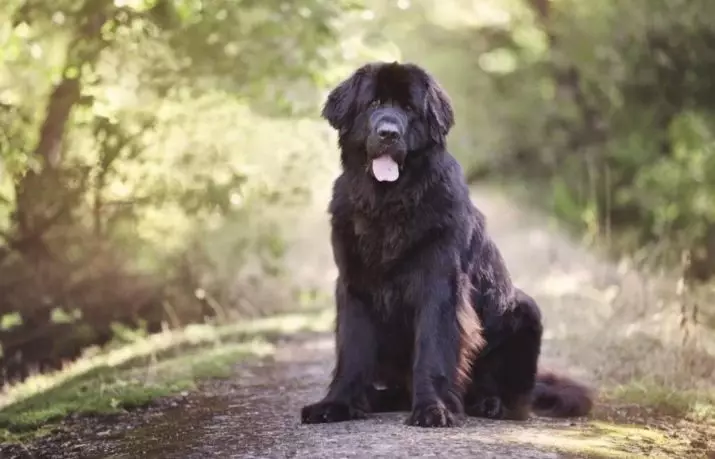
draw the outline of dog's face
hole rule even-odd
[[[371,63],[358,69],[330,93],[321,114],[340,133],[341,143],[354,157],[343,157],[344,167],[361,167],[368,170],[377,181],[392,182],[398,180],[408,156],[426,150],[433,145],[444,145],[446,137],[454,122],[453,110],[448,97],[433,78],[423,69],[413,64],[383,63]]]

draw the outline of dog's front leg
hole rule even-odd
[[[416,283],[420,300],[416,307],[412,386],[412,412],[406,423],[412,425],[426,427],[446,427],[455,425],[462,414],[461,396],[456,385],[458,370],[461,340],[456,301],[458,285],[456,280],[450,279],[449,273],[433,273]]]
[[[337,422],[365,418],[369,409],[366,390],[371,381],[376,357],[376,339],[374,325],[367,313],[367,306],[350,291],[339,279],[336,288],[337,316],[336,338],[337,358],[332,380],[327,394],[323,400],[317,403],[303,407],[301,417],[302,423],[320,423]]]

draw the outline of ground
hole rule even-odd
[[[661,311],[659,324],[652,318],[638,280],[582,247],[542,216],[495,188],[478,188],[474,194],[475,203],[487,214],[490,232],[494,235],[518,284],[533,295],[543,306],[546,329],[543,364],[564,371],[605,389],[595,414],[590,419],[566,420],[533,419],[525,423],[471,420],[460,428],[432,430],[408,427],[403,422],[407,413],[385,414],[364,421],[305,426],[299,423],[299,407],[320,398],[329,379],[333,357],[329,313],[319,310],[297,316],[283,332],[267,335],[259,330],[226,333],[221,346],[191,354],[200,362],[214,359],[223,363],[207,374],[216,377],[197,384],[187,384],[179,394],[161,398],[146,407],[92,416],[72,416],[44,430],[48,435],[12,446],[4,445],[1,457],[113,457],[117,458],[292,457],[319,458],[356,457],[497,457],[513,458],[570,457],[715,457],[715,428],[711,400],[701,391],[691,397],[668,387],[649,385],[670,377],[675,388],[687,371],[688,386],[704,388],[712,376],[712,359],[702,356],[695,357],[677,348],[677,331],[669,329]],[[318,206],[315,219],[304,218],[290,260],[297,280],[329,294],[334,275],[323,209]],[[263,346],[241,347],[247,336],[260,336]],[[225,366],[225,356],[251,356],[232,366]],[[189,359],[181,364],[193,368],[197,361]]]

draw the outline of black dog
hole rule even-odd
[[[592,404],[590,391],[578,383],[551,375],[536,376],[542,333],[540,310],[534,300],[514,286],[497,247],[487,235],[484,216],[472,205],[461,167],[446,149],[446,137],[455,120],[449,98],[427,72],[413,64],[374,63],[362,67],[330,93],[321,115],[338,131],[343,172],[335,182],[330,207],[334,258],[340,273],[336,283],[337,320],[336,327],[337,362],[327,396],[322,401],[302,408],[302,423],[334,422],[363,418],[370,412],[411,410],[408,424],[429,427],[452,426],[464,414],[494,418],[525,419],[531,410],[546,416],[575,416],[587,414]]]

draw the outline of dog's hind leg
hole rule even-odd
[[[499,332],[487,337],[487,346],[476,360],[472,368],[472,380],[465,395],[465,411],[467,415],[497,419],[505,419],[522,420],[528,418],[531,410],[531,400],[536,381],[543,329],[540,311],[534,300],[517,288],[514,307],[503,313],[504,326]]]

